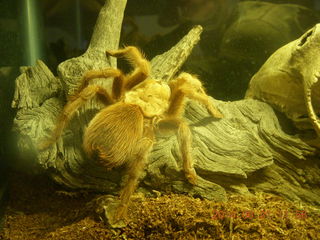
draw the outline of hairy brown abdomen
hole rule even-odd
[[[85,151],[89,157],[97,156],[105,167],[110,168],[121,165],[131,157],[137,143],[141,139],[143,132],[143,116],[140,107],[133,104],[117,103],[102,110],[91,120],[84,134],[83,145]]]

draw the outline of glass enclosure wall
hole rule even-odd
[[[183,70],[196,74],[204,83],[208,93],[218,99],[225,100],[237,100],[243,98],[251,77],[274,51],[289,42],[297,38],[319,21],[319,0],[267,0],[263,1],[219,0],[128,0],[127,6],[123,23],[120,47],[124,45],[134,45],[139,47],[149,59],[169,49],[185,35],[193,25],[201,25],[204,29],[199,43],[185,64]],[[0,50],[1,54],[0,63],[0,96],[1,106],[0,111],[1,131],[2,140],[1,155],[5,152],[3,145],[5,133],[11,127],[12,112],[10,106],[14,85],[14,79],[19,74],[18,67],[25,65],[33,65],[37,59],[43,60],[55,74],[58,63],[67,59],[82,54],[87,48],[97,15],[105,0],[74,0],[70,1],[56,0],[18,0],[12,1],[0,0]],[[120,62],[120,67],[127,68]]]
[[[217,99],[228,101],[238,100],[243,98],[251,78],[274,51],[300,36],[320,21],[320,0],[258,0],[254,1],[232,0],[128,0],[123,22],[120,46],[129,45],[138,46],[149,59],[168,50],[176,43],[195,25],[200,25],[204,28],[200,41],[184,65],[182,70],[195,74],[203,81],[208,93]],[[107,0],[0,0],[0,180],[0,218],[3,210],[7,172],[7,165],[12,163],[15,156],[15,146],[16,142],[11,134],[11,130],[14,113],[11,107],[11,102],[13,97],[15,80],[21,66],[34,65],[37,59],[42,59],[55,75],[58,64],[65,60],[82,54],[86,49],[90,40],[94,25],[100,9]],[[117,64],[126,71],[127,66],[121,61]]]

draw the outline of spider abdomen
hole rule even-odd
[[[99,112],[90,122],[84,134],[83,141],[83,146],[85,151],[89,157],[98,157],[100,161],[105,167],[110,168],[122,165],[124,163],[131,157],[135,149],[136,143],[142,138],[143,130],[143,115],[140,107],[134,104],[127,104],[121,102],[107,107]]]

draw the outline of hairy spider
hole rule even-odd
[[[162,81],[149,78],[150,64],[136,47],[129,46],[122,49],[111,51],[106,51],[107,55],[115,57],[125,57],[134,68],[132,72],[126,75],[118,69],[110,68],[88,71],[83,77],[81,85],[76,93],[65,106],[57,122],[51,138],[41,147],[44,148],[56,141],[61,135],[66,125],[76,111],[80,107],[87,101],[97,95],[107,106],[95,115],[86,128],[83,138],[83,148],[89,157],[98,159],[108,169],[126,164],[128,178],[120,194],[120,204],[116,211],[114,218],[119,220],[125,217],[130,197],[134,192],[155,140],[154,130],[164,126],[174,127],[177,131],[179,145],[183,162],[183,168],[186,178],[191,184],[195,184],[197,176],[194,168],[191,153],[191,133],[187,123],[183,118],[186,97],[197,101],[204,105],[212,116],[219,119],[223,115],[214,107],[206,94],[200,81],[193,75],[186,73],[182,73],[175,79],[171,80],[168,84]],[[108,78],[113,77],[112,91],[109,93],[99,85],[89,85],[89,81],[96,78]]]

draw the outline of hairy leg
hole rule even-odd
[[[180,116],[183,112],[185,106],[184,102],[184,98],[187,97],[196,101],[197,101],[206,107],[208,112],[214,117],[217,118],[223,118],[223,116],[221,112],[211,103],[209,97],[205,94],[194,92],[192,89],[188,88],[182,88],[177,91],[177,92],[175,96],[173,97],[168,110],[169,114],[171,114],[175,116]]]
[[[193,160],[191,152],[192,150],[192,135],[190,129],[188,125],[183,119],[177,118],[166,118],[158,122],[159,126],[173,126],[178,129],[178,138],[179,146],[183,162],[183,168],[185,175],[185,176],[190,183],[194,185],[196,184],[197,175],[194,168],[193,164]]]
[[[79,94],[78,93],[73,101],[69,101],[64,107],[61,114],[59,116],[54,130],[51,137],[45,141],[41,142],[38,146],[39,150],[45,149],[55,142],[61,136],[64,129],[74,114],[83,104],[96,95],[98,95],[101,101],[102,100],[105,104],[109,104],[112,103],[112,100],[108,93],[102,88],[98,86],[92,85],[90,85],[82,90]]]
[[[123,88],[125,80],[125,77],[121,70],[111,68],[108,68],[100,70],[95,70],[87,71],[82,78],[81,83],[81,84],[75,94],[69,97],[69,101],[74,99],[78,97],[77,96],[83,89],[87,87],[90,81],[90,80],[98,78],[107,78],[112,77],[114,78],[112,86],[112,99],[116,100],[120,98],[122,96],[123,92]]]
[[[120,204],[116,211],[114,218],[115,222],[125,218],[126,216],[129,201],[131,196],[134,192],[139,182],[139,179],[141,175],[146,163],[150,152],[151,152],[154,140],[153,139],[153,134],[151,128],[145,135],[137,144],[137,150],[134,155],[134,159],[128,163],[127,170],[127,178],[124,186],[120,194]]]
[[[128,75],[124,86],[125,90],[129,90],[131,89],[138,84],[143,81],[149,76],[150,72],[150,65],[138,48],[131,46],[129,46],[122,49],[111,51],[113,50],[109,50],[105,53],[110,56],[117,57],[123,57],[127,59],[130,64],[134,67],[134,71]]]
[[[223,116],[221,112],[210,102],[210,98],[205,92],[200,81],[195,77],[187,73],[183,73],[176,79],[171,82],[170,85],[172,92],[170,103],[167,113],[168,113],[168,116],[175,117],[180,117],[184,113],[185,103],[185,98],[187,97],[196,101],[197,101],[206,107],[208,112],[215,118],[222,118]]]

